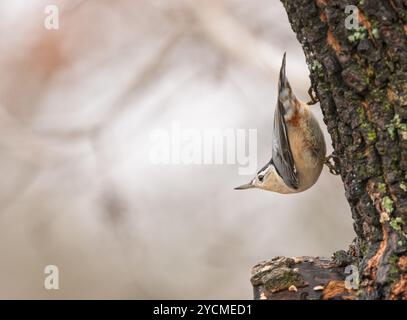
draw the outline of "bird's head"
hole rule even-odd
[[[273,170],[271,170],[271,165],[267,164],[264,168],[260,170],[252,180],[248,183],[234,188],[236,190],[243,190],[253,188],[265,189],[269,189],[270,176],[273,172]]]

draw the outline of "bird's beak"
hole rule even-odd
[[[248,183],[234,188],[236,190],[243,190],[251,188],[254,188],[255,186],[256,185],[252,184],[252,182]]]

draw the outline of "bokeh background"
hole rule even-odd
[[[308,71],[303,53],[291,29],[282,4],[276,0],[85,0],[81,1],[1,0],[0,5],[0,270],[0,298],[124,298],[128,299],[169,298],[251,298],[250,271],[253,264],[277,255],[295,256],[300,255],[329,256],[333,251],[346,248],[353,238],[351,215],[340,178],[329,174],[326,167],[315,187],[301,194],[285,196],[258,190],[236,191],[232,188],[246,182],[252,177],[238,175],[238,165],[153,165],[149,158],[149,136],[154,129],[168,128],[175,121],[188,128],[204,129],[209,128],[258,129],[259,168],[270,158],[272,120],[276,98],[278,72],[283,52],[287,50],[288,76],[298,97],[307,101]],[[55,292],[44,290],[44,267],[50,264],[59,266],[61,288]],[[60,8],[60,30],[44,29],[45,5],[54,4]],[[330,143],[318,105],[312,108],[323,125],[329,150]]]

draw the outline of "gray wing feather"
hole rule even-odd
[[[288,136],[287,130],[284,118],[284,108],[282,103],[278,99],[276,110],[274,116],[273,144],[272,153],[272,160],[277,171],[287,186],[294,189],[298,189],[298,179],[292,154],[289,141]]]

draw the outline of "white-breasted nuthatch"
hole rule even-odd
[[[326,149],[325,140],[323,134],[319,125],[309,108],[307,104],[297,99],[292,91],[286,76],[285,63],[286,65],[286,54],[284,54],[280,71],[277,104],[274,116],[272,158],[257,174],[252,181],[235,189],[239,190],[253,188],[258,188],[283,194],[296,193],[303,191],[309,188],[316,182],[320,175],[325,161]]]

